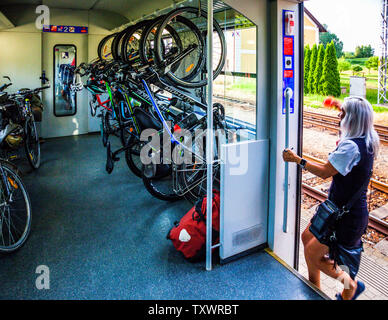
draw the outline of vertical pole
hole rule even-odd
[[[212,109],[213,99],[213,65],[212,67],[213,55],[212,51],[213,49],[213,0],[207,0],[207,61],[208,90],[207,91],[208,95],[207,100],[207,126],[206,149],[207,175],[207,206],[206,210],[207,215],[206,224],[206,270],[210,271],[212,268],[212,192],[213,186],[212,175],[213,153],[213,113]]]
[[[288,232],[288,198],[289,180],[288,175],[289,177],[289,163],[285,161],[285,167],[284,190],[284,200],[283,223],[283,232],[286,233]],[[285,149],[289,149],[289,118],[290,104],[290,100],[292,96],[292,89],[288,88],[285,91]]]
[[[381,27],[382,29],[380,39],[381,43],[380,44],[380,56],[379,58],[380,64],[378,67],[378,104],[387,103],[388,99],[387,98],[387,71],[388,66],[387,63],[388,51],[387,53],[388,47],[388,20],[387,22],[388,16],[388,0],[381,0]]]

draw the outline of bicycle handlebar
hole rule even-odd
[[[5,89],[12,85],[12,83],[8,83],[10,84],[4,84],[4,85],[0,87],[0,92],[4,91]]]

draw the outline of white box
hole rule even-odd
[[[365,77],[361,77],[351,76],[350,79],[350,90],[349,95],[352,96],[357,96],[361,97],[366,98],[366,79]]]

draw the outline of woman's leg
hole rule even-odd
[[[309,257],[311,263],[317,268],[329,276],[333,278],[338,280],[344,284],[344,289],[342,294],[343,300],[350,300],[354,295],[357,285],[355,281],[351,279],[349,275],[340,268],[341,267],[334,268],[334,262],[326,257],[329,251],[328,247],[322,244],[314,237],[308,244],[305,250],[305,255]]]
[[[311,223],[309,223],[306,228],[303,232],[301,236],[302,242],[305,247],[309,241],[314,238],[314,236],[309,230],[310,225],[311,227]]]
[[[309,252],[307,249],[309,243],[314,237],[314,235],[308,230],[311,224],[310,222],[304,231],[301,236],[304,247],[304,255],[308,270],[308,275],[309,281],[310,281],[319,288],[320,288],[320,271],[316,266],[309,256]]]

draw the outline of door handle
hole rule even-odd
[[[285,168],[284,191],[284,200],[283,223],[283,232],[286,233],[288,232],[288,197],[289,181],[288,177],[289,167],[289,163],[285,161]],[[285,101],[285,149],[289,149],[289,117],[290,105],[291,99],[293,95],[293,90],[290,88],[286,88],[285,93],[284,91]]]

